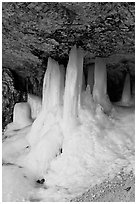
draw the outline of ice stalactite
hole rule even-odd
[[[94,64],[90,64],[89,66],[88,64],[88,74],[87,83],[90,87],[91,92],[92,94],[94,83],[94,67],[95,65]]]
[[[105,58],[101,58],[97,57],[95,60],[95,65],[94,80],[93,97],[94,101],[98,104],[100,104],[103,108],[104,112],[109,114],[112,108],[112,107],[111,103],[107,94],[107,81],[106,64],[106,60]]]
[[[27,102],[28,102],[31,108],[31,117],[32,119],[36,119],[41,109],[42,103],[42,99],[39,97],[32,94],[28,94],[28,98]]]
[[[122,96],[121,100],[122,104],[127,104],[128,105],[131,101],[131,94],[130,79],[130,75],[131,74],[127,73],[125,79],[124,86],[122,94]]]

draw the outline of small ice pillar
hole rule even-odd
[[[13,116],[13,123],[20,124],[22,126],[26,126],[31,124],[32,122],[31,116],[31,112],[29,104],[26,102],[22,102],[20,103],[16,103],[14,107]]]
[[[5,136],[9,136],[13,133],[14,129],[15,131],[20,129],[22,129],[32,124],[33,120],[32,122],[31,116],[31,112],[29,104],[27,102],[23,102],[21,103],[16,103],[14,107],[13,116],[13,122],[8,124],[5,129],[4,134],[4,138]],[[14,133],[15,134],[15,132]]]
[[[131,98],[131,94],[130,79],[130,74],[128,73],[127,72],[124,84],[124,86],[122,94],[121,102],[125,104],[131,103],[130,102]]]
[[[7,125],[5,133],[6,134],[11,131],[14,130],[21,129],[32,124],[31,113],[30,105],[26,102],[22,102],[20,103],[16,103],[14,107],[13,116],[13,122]]]
[[[111,104],[111,103],[107,94],[107,81],[106,64],[106,60],[105,58],[101,58],[97,57],[95,60],[95,64],[94,79],[93,96],[94,101],[102,106],[104,110],[104,112],[108,113],[110,112],[112,107]]]
[[[66,79],[65,84],[64,103],[63,119],[66,124],[70,121],[71,118],[76,119],[78,116],[78,101],[81,90],[82,83],[83,65],[83,54],[81,49],[78,49],[78,51],[75,45],[71,50],[70,52],[68,65],[67,66]]]
[[[92,94],[94,83],[94,64],[93,63],[89,65],[88,66],[88,72],[87,85],[91,86],[90,87],[91,92]]]

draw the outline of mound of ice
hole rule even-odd
[[[25,200],[29,201],[33,200],[46,201],[66,201],[80,194],[86,189],[96,184],[100,183],[107,177],[113,178],[123,167],[127,171],[134,170],[134,110],[133,108],[129,108],[113,107],[109,100],[106,91],[106,69],[104,61],[97,59],[97,66],[95,66],[95,85],[93,89],[93,96],[91,95],[90,86],[87,86],[86,90],[82,90],[83,60],[83,53],[81,49],[78,49],[74,46],[71,51],[67,68],[65,85],[64,82],[64,73],[58,63],[49,58],[48,65],[43,84],[43,91],[42,106],[40,111],[32,125],[23,129],[13,130],[9,133],[10,137],[4,140],[3,145],[3,158],[4,162],[12,163],[16,164],[16,168],[6,167],[3,177],[3,193],[5,201],[20,201]],[[45,183],[41,185],[36,190],[36,181],[44,179]],[[21,176],[27,173],[27,181]],[[10,181],[6,181],[6,175]],[[103,69],[100,71],[103,62]],[[6,196],[7,191],[11,192]],[[35,105],[34,108],[38,109]],[[17,168],[19,166],[23,168]],[[19,189],[20,184],[21,188]]]

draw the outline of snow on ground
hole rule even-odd
[[[79,124],[69,132],[69,137],[66,137],[63,144],[63,152],[54,159],[52,160],[48,169],[44,176],[45,182],[44,184],[39,184],[36,182],[37,176],[24,166],[22,169],[19,163],[21,154],[27,155],[29,151],[26,134],[25,130],[23,136],[23,133],[19,131],[15,135],[4,141],[3,146],[3,159],[5,163],[3,166],[3,201],[67,201],[83,193],[87,189],[101,182],[108,177],[112,178],[123,168],[127,172],[134,169],[134,134],[135,125],[134,123],[135,119],[134,108],[115,107],[115,109],[112,116],[109,117],[103,113],[99,106],[94,114],[85,110],[81,110]],[[6,163],[16,163],[16,165],[6,165]],[[12,145],[10,149],[9,139]],[[20,139],[16,139],[18,135]]]

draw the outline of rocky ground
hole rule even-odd
[[[135,202],[135,176],[132,171],[128,174],[124,174],[126,173],[121,172],[116,176],[115,176],[113,180],[106,180],[102,183],[100,185],[96,185],[92,188],[79,197],[78,197],[70,201],[73,202]]]

